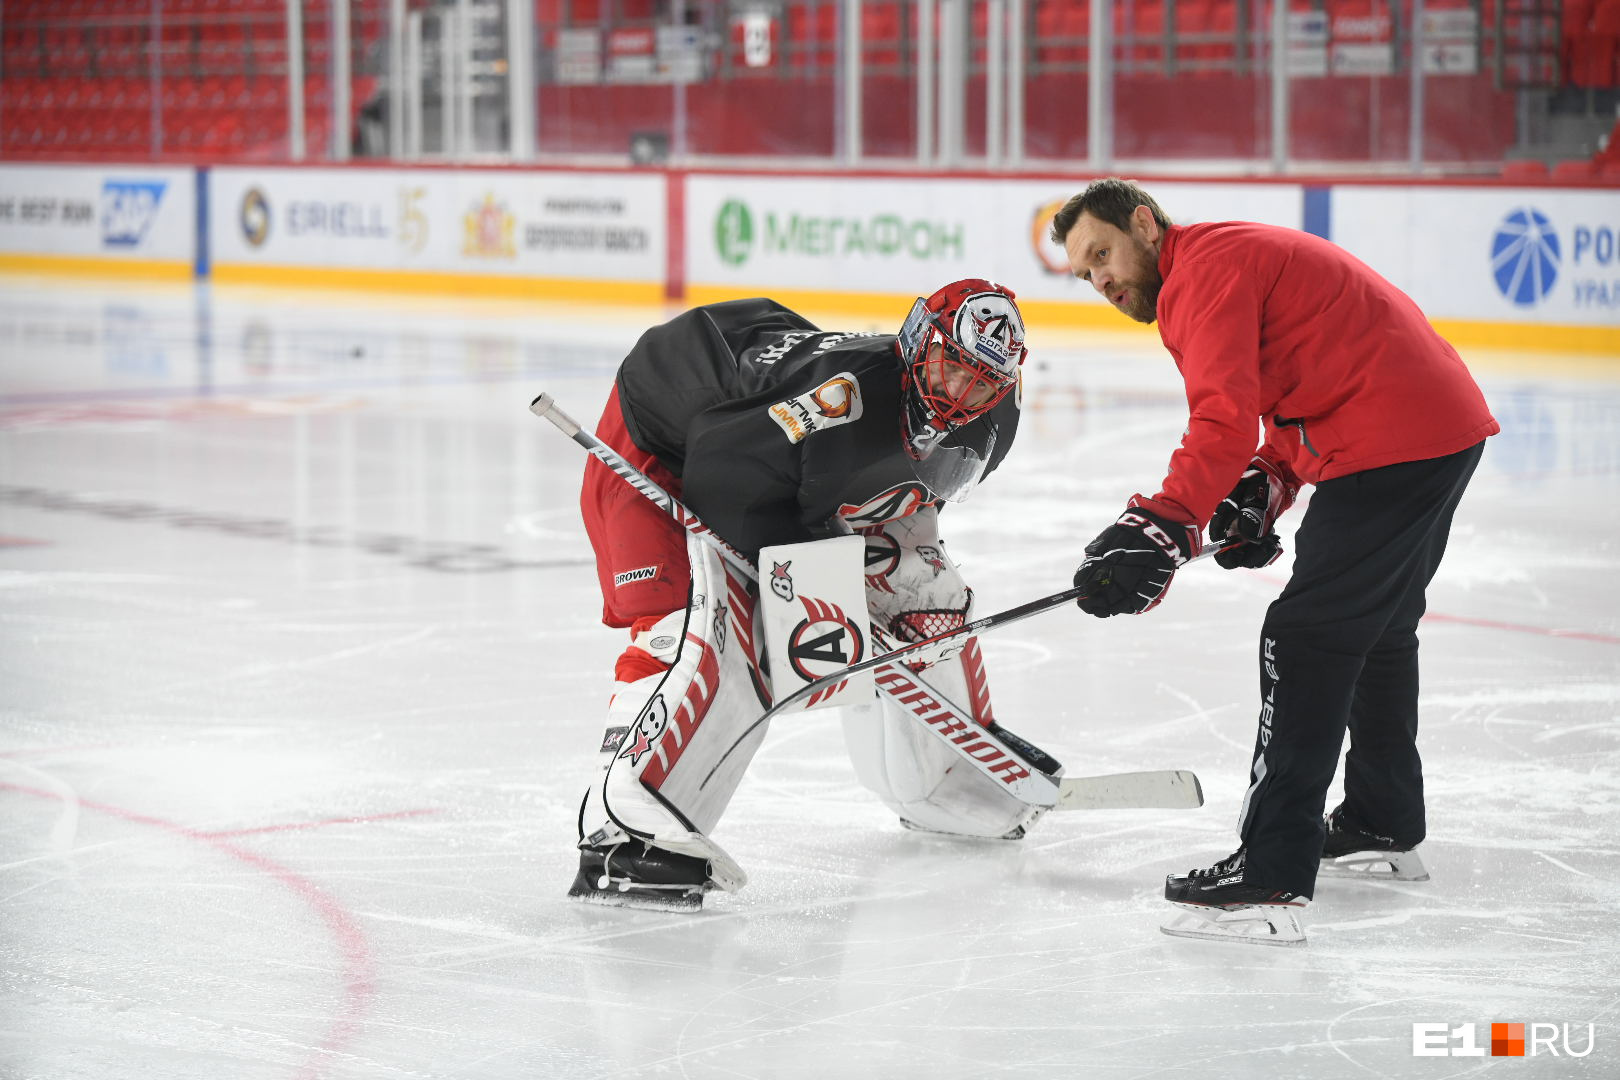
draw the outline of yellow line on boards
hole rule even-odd
[[[0,271],[12,273],[34,273],[38,274],[131,277],[149,279],[186,280],[194,275],[192,262],[180,260],[127,259],[111,257],[44,254],[0,253]]]
[[[340,288],[379,291],[626,304],[670,305],[661,282],[632,282],[408,270],[391,270],[215,263],[211,272],[213,282],[321,289]],[[854,329],[853,320],[881,333],[897,331],[916,294],[691,284],[675,306],[686,307],[752,296],[767,295],[819,322]],[[1620,360],[1620,327],[1437,319],[1432,323],[1447,340],[1476,357],[1476,350],[1577,354],[1598,364]],[[49,254],[0,253],[0,272],[135,278],[178,281],[191,280],[195,269],[189,261]],[[1154,328],[1132,322],[1101,303],[1028,299],[1019,301],[1033,335],[1045,327],[1155,334]],[[921,283],[930,289],[943,282]]]
[[[1430,320],[1443,337],[1459,348],[1507,349],[1522,352],[1587,354],[1620,362],[1620,327],[1452,320]],[[826,318],[830,327],[838,319],[871,319],[875,330],[897,331],[917,294],[877,294],[834,291],[695,284],[688,287],[685,303],[689,306],[753,296],[767,296],[813,319]],[[1111,332],[1158,334],[1155,327],[1134,322],[1104,304],[1019,298],[1019,305],[1033,337],[1046,327],[1057,329],[1092,329]],[[945,282],[919,282],[930,290]]]
[[[1438,331],[1454,345],[1461,347],[1478,347],[1521,351],[1575,353],[1605,355],[1620,362],[1620,327],[1606,326],[1546,325],[1540,324],[1445,320],[1431,320]]]
[[[407,270],[384,270],[218,263],[212,267],[211,278],[222,284],[253,284],[300,288],[341,288],[383,291],[514,297],[551,300],[563,299],[592,302],[659,303],[664,300],[664,286],[658,282],[628,282]]]

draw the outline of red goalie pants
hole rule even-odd
[[[581,515],[595,553],[603,601],[603,623],[615,627],[630,627],[638,618],[657,618],[687,605],[690,580],[685,531],[657,506],[592,455],[587,461],[581,495]],[[638,447],[629,436],[615,384],[595,434],[666,491],[678,498],[681,492],[680,481],[650,453]]]

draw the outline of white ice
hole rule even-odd
[[[1322,881],[1297,950],[1189,942],[1160,935],[1162,876],[1229,854],[1255,731],[1255,632],[1287,564],[1250,574],[1191,567],[1156,613],[1104,622],[1056,611],[984,639],[1000,719],[1081,774],[1172,767],[1197,769],[1209,800],[1201,810],[1052,813],[1023,844],[973,846],[909,834],[854,781],[834,718],[812,712],[774,727],[716,835],[752,878],[693,917],[585,907],[563,899],[575,867],[574,809],[593,762],[619,632],[605,630],[576,503],[582,452],[525,408],[541,389],[594,423],[619,357],[659,310],[11,279],[0,284],[0,1075],[10,1080],[208,1080],[504,1078],[1244,1078],[1620,1076],[1620,360],[1467,350],[1502,425],[1464,504],[1423,625],[1423,732],[1430,824],[1428,884]],[[1024,426],[1008,465],[944,524],[986,613],[1066,587],[1082,546],[1136,490],[1153,490],[1186,419],[1175,370],[1152,335],[1055,332],[1034,324]],[[1582,1057],[1413,1057],[1413,1023],[1468,1024],[1566,1022]],[[821,319],[827,326],[890,330],[869,319]]]

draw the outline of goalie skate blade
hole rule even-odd
[[[995,836],[954,832],[931,828],[900,817],[899,822],[904,829],[932,838],[953,842],[996,845],[1022,840],[1028,831],[1025,825],[1019,825],[1007,833]],[[1033,818],[1028,824],[1033,824]]]
[[[1430,880],[1430,876],[1417,851],[1400,852],[1368,850],[1350,853],[1334,858],[1321,860],[1319,874],[1330,877],[1421,882]]]
[[[633,888],[625,891],[614,889],[590,889],[578,891],[570,890],[569,898],[575,901],[597,906],[679,913],[691,913],[701,911],[703,903],[703,890],[696,889],[688,891],[666,890],[646,890]]]
[[[1195,774],[1187,770],[1165,770],[1087,777],[1066,778],[1060,781],[1056,810],[1103,809],[1188,809],[1203,806],[1202,786]]]
[[[1227,911],[1219,908],[1189,907],[1175,914],[1159,927],[1164,934],[1175,937],[1269,946],[1300,946],[1307,942],[1295,908],[1280,906],[1256,906]]]

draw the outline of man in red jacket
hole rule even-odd
[[[1465,365],[1407,296],[1333,243],[1303,232],[1243,221],[1174,226],[1151,197],[1131,182],[1105,178],[1069,200],[1055,217],[1051,236],[1065,248],[1072,271],[1128,316],[1158,328],[1185,381],[1190,422],[1158,494],[1132,497],[1125,512],[1088,545],[1074,584],[1087,590],[1078,605],[1096,617],[1146,612],[1161,602],[1176,569],[1200,552],[1204,527],[1216,542],[1235,535],[1246,542],[1216,557],[1225,568],[1266,566],[1282,553],[1273,525],[1306,482],[1317,487],[1297,534],[1293,574],[1263,622],[1260,651],[1262,705],[1250,784],[1241,809],[1238,852],[1214,865],[1166,878],[1166,899],[1188,910],[1165,925],[1170,934],[1287,943],[1304,941],[1295,912],[1311,898],[1320,867],[1367,868],[1406,880],[1428,877],[1413,849],[1426,837],[1421,765],[1417,749],[1418,623],[1461,496],[1497,423]],[[1347,728],[1344,800],[1324,822],[1323,811]]]

